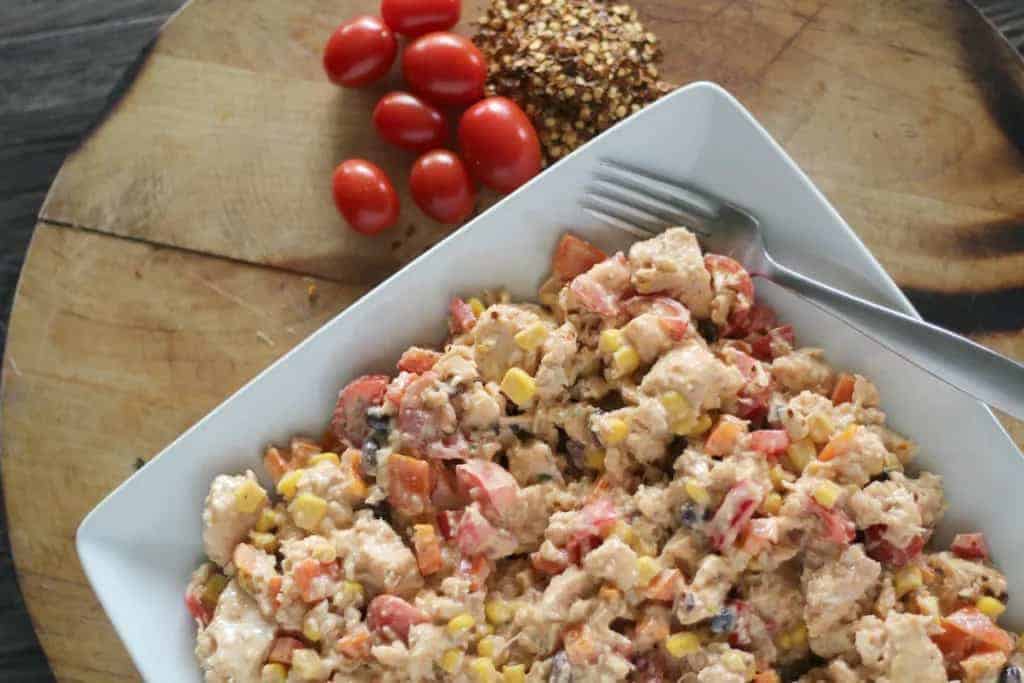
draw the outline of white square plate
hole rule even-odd
[[[86,574],[141,674],[149,681],[200,681],[193,654],[194,626],[184,606],[183,592],[190,573],[202,559],[201,508],[211,480],[219,473],[260,468],[261,450],[270,442],[284,442],[294,433],[318,434],[328,419],[340,386],[357,374],[391,369],[402,350],[411,344],[442,340],[449,297],[492,287],[507,287],[515,297],[532,299],[547,270],[557,238],[568,229],[609,250],[626,247],[634,238],[611,227],[596,224],[577,205],[584,187],[600,158],[612,158],[702,187],[751,210],[762,222],[771,251],[790,267],[913,315],[907,300],[819,191],[740,104],[716,84],[697,83],[681,89],[609,131],[511,195],[376,288],[240,390],[109,495],[86,517],[77,533],[77,549]],[[795,326],[801,343],[823,346],[834,365],[858,369],[878,382],[891,424],[922,444],[921,466],[945,475],[950,506],[939,540],[957,531],[986,530],[999,565],[1009,573],[1011,596],[1024,588],[1024,550],[1013,541],[1018,521],[1024,518],[1024,499],[1015,492],[1024,477],[1024,462],[1010,439],[986,408],[901,360],[818,309],[768,283],[759,283],[761,296]],[[1012,624],[1024,625],[1022,603],[1010,602]]]

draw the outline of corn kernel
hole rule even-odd
[[[691,416],[671,422],[670,429],[672,433],[678,436],[689,436],[698,423],[698,416]]]
[[[825,480],[818,485],[813,492],[813,496],[816,502],[826,508],[832,508],[836,503],[842,491],[841,487],[831,481]]]
[[[474,627],[476,622],[473,616],[467,613],[464,613],[452,618],[448,623],[447,627],[449,634],[456,636]]]
[[[687,655],[692,654],[700,650],[701,644],[699,636],[697,634],[689,632],[682,632],[668,636],[665,641],[665,648],[672,657],[677,658],[681,658]]]
[[[661,572],[662,568],[659,562],[652,557],[642,556],[637,559],[636,563],[639,585],[646,586],[656,576]]]
[[[295,524],[306,531],[312,531],[316,529],[326,514],[327,508],[327,501],[312,493],[304,492],[295,497],[289,505],[288,510]]]
[[[337,453],[329,452],[323,452],[312,457],[309,462],[309,466],[315,466],[323,462],[328,462],[336,466],[340,465],[340,459]]]
[[[493,659],[497,650],[494,637],[492,636],[487,636],[480,639],[477,644],[477,654],[482,657],[487,657]]]
[[[782,496],[776,492],[771,492],[766,496],[762,505],[762,510],[769,515],[777,515],[781,509],[783,502]]]
[[[729,651],[723,654],[720,661],[725,668],[733,672],[740,673],[746,672],[747,668],[747,664],[742,655],[735,651]]]
[[[324,672],[322,663],[318,653],[312,649],[297,649],[292,652],[292,671],[301,679],[316,680],[320,680]]]
[[[705,487],[692,478],[687,478],[684,484],[684,488],[689,498],[699,505],[706,506],[711,502],[710,495]]]
[[[283,664],[279,663],[268,663],[262,667],[260,679],[261,683],[286,683],[287,679],[287,670]]]
[[[514,340],[519,347],[525,351],[531,351],[535,350],[541,346],[549,335],[548,327],[542,323],[538,322],[521,331],[514,336]]]
[[[307,618],[304,622],[302,630],[303,635],[309,642],[316,642],[320,640],[321,634],[319,627],[315,620],[311,618]]]
[[[516,664],[514,665],[508,665],[503,668],[503,675],[502,677],[503,683],[525,683],[526,679],[526,672],[525,665],[521,664]]]
[[[783,490],[784,484],[788,479],[785,472],[782,467],[776,464],[777,465],[772,466],[769,472],[770,479],[776,489]]]
[[[480,299],[476,297],[471,297],[467,302],[468,305],[476,318],[480,318],[486,309],[483,303]]]
[[[345,580],[342,586],[342,591],[345,597],[353,601],[361,600],[364,596],[365,591],[363,585],[359,582]]]
[[[591,448],[586,451],[584,455],[584,464],[587,468],[598,471],[604,471],[606,454],[603,449],[595,448]]]
[[[787,457],[792,468],[797,472],[802,472],[811,461],[815,459],[817,451],[813,441],[809,438],[805,438],[797,441],[791,442],[786,451]]]
[[[267,500],[267,494],[258,483],[251,479],[247,479],[235,489],[234,496],[234,501],[235,509],[242,513],[252,513],[259,509]]]
[[[621,348],[624,343],[624,336],[621,330],[612,328],[603,330],[600,335],[598,345],[599,351],[609,354],[613,353]]]
[[[255,530],[258,532],[268,532],[273,530],[280,526],[282,520],[279,512],[270,508],[266,508],[262,511],[261,516],[256,525]]]
[[[897,572],[894,578],[894,586],[897,597],[902,597],[906,594],[922,586],[923,582],[922,574],[919,568],[915,566],[908,566]]]
[[[632,547],[636,543],[637,539],[636,535],[632,527],[626,522],[622,520],[618,520],[612,529],[612,535],[618,538],[623,542]]]
[[[801,648],[807,643],[807,629],[804,624],[800,624],[784,634],[780,640],[780,645],[785,649],[794,649]]]
[[[469,669],[476,683],[496,683],[498,679],[498,673],[492,660],[486,657],[478,657],[470,662]]]
[[[494,625],[499,625],[504,624],[511,620],[513,615],[509,603],[501,600],[494,600],[489,602],[485,606],[485,614],[488,622]]]
[[[659,399],[669,418],[672,422],[688,419],[694,417],[694,412],[690,403],[683,395],[676,391],[670,391],[661,395]]]
[[[1006,610],[1006,606],[1001,601],[989,596],[982,596],[976,603],[976,607],[994,621],[998,619]]]
[[[294,497],[296,492],[299,481],[304,473],[304,469],[297,469],[286,473],[277,483],[276,490],[278,494],[289,500]]]
[[[514,366],[507,371],[501,383],[501,389],[516,405],[522,408],[528,405],[532,400],[536,392],[536,386],[534,378],[521,369]]]
[[[331,542],[325,539],[313,546],[311,554],[318,562],[327,563],[334,562],[337,558],[337,550]]]
[[[613,418],[606,421],[605,426],[604,440],[607,445],[614,446],[620,444],[627,438],[629,431],[629,426],[625,420],[617,418]]]
[[[638,353],[632,346],[624,345],[613,353],[613,364],[614,376],[619,378],[629,376],[639,368],[640,360]]]
[[[710,416],[705,414],[697,418],[695,423],[684,436],[698,436],[708,431],[712,425],[712,420]]]
[[[829,440],[835,428],[834,424],[830,417],[822,413],[814,413],[809,417],[807,422],[809,431],[809,435],[813,442],[817,444],[824,444]]]
[[[940,607],[937,597],[930,595],[919,595],[916,597],[917,607],[920,614],[938,617],[940,614]]]
[[[272,553],[278,548],[278,539],[273,533],[252,531],[249,536],[253,546],[268,553]]]
[[[213,608],[216,604],[220,595],[228,583],[228,579],[225,575],[217,573],[209,577],[203,588],[200,598],[202,603],[209,608]]]
[[[460,668],[463,658],[462,652],[456,649],[448,649],[442,656],[440,663],[441,668],[447,673],[452,674],[456,672]]]

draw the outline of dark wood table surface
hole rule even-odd
[[[42,202],[60,163],[101,112],[119,83],[164,22],[185,0],[0,0],[0,354],[19,271]],[[2,505],[0,505],[0,681],[52,680],[52,675],[35,635],[16,582]]]

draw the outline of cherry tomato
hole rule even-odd
[[[331,81],[339,85],[350,87],[363,87],[379,79],[387,73],[394,61],[397,50],[397,42],[392,32],[379,17],[363,15],[341,24],[330,37],[325,48],[323,60],[325,69]]]
[[[384,171],[371,162],[361,159],[350,159],[341,163],[334,172],[333,181],[333,192],[336,206],[352,228],[359,233],[370,235],[378,233],[392,226],[397,220],[399,209],[399,201],[394,187]]]
[[[471,174],[482,183],[500,192],[507,193],[517,188],[541,171],[541,148],[536,131],[523,111],[512,101],[503,97],[490,97],[470,107],[463,115],[459,124],[458,135],[461,151]]]
[[[382,0],[381,13],[386,24],[395,32],[413,38],[432,32],[450,29],[459,21],[461,0]]]
[[[375,107],[373,114],[373,121],[378,133],[385,141],[411,151],[423,152],[442,146],[447,135],[447,124],[441,112],[421,99],[411,94],[402,92],[393,92],[384,96]]]
[[[434,32],[418,38],[406,47],[402,60],[403,75],[413,92],[436,104],[457,106],[470,104],[482,98],[487,71],[486,60],[478,48],[466,38],[449,32]]]
[[[454,224],[461,222],[472,212],[475,204],[475,190],[464,165],[457,155],[447,150],[435,150],[425,154],[417,159],[412,168],[410,178],[410,188],[414,200],[425,213],[441,223]]]

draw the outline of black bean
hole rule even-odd
[[[680,518],[683,525],[689,528],[695,527],[703,521],[703,508],[695,503],[691,502],[684,503],[680,510]]]
[[[361,455],[361,467],[364,475],[371,477],[376,477],[378,461],[378,455],[379,445],[372,439],[368,439],[362,444]]]
[[[569,456],[569,460],[573,467],[579,470],[583,470],[585,466],[585,445],[575,440],[569,439],[566,444],[566,451]]]
[[[696,601],[691,592],[687,592],[683,599],[683,605],[684,609],[688,611],[693,610],[696,606]]]
[[[367,414],[367,424],[373,431],[386,433],[390,431],[391,427],[390,422],[390,418],[387,416],[374,414],[372,411]]]
[[[521,440],[526,440],[532,437],[534,435],[530,431],[518,424],[513,423],[509,425],[512,432],[515,436]]]
[[[1024,678],[1020,667],[1013,665],[1009,665],[1004,667],[999,676],[998,683],[1021,683]]]
[[[548,679],[548,683],[571,683],[573,678],[571,665],[565,652],[560,650],[553,658],[551,670]]]
[[[720,634],[731,633],[734,629],[736,625],[736,613],[731,607],[723,607],[721,611],[710,619],[710,628],[713,633]]]
[[[698,331],[706,340],[709,343],[713,343],[717,341],[719,334],[718,327],[709,319],[698,320],[697,326]]]

